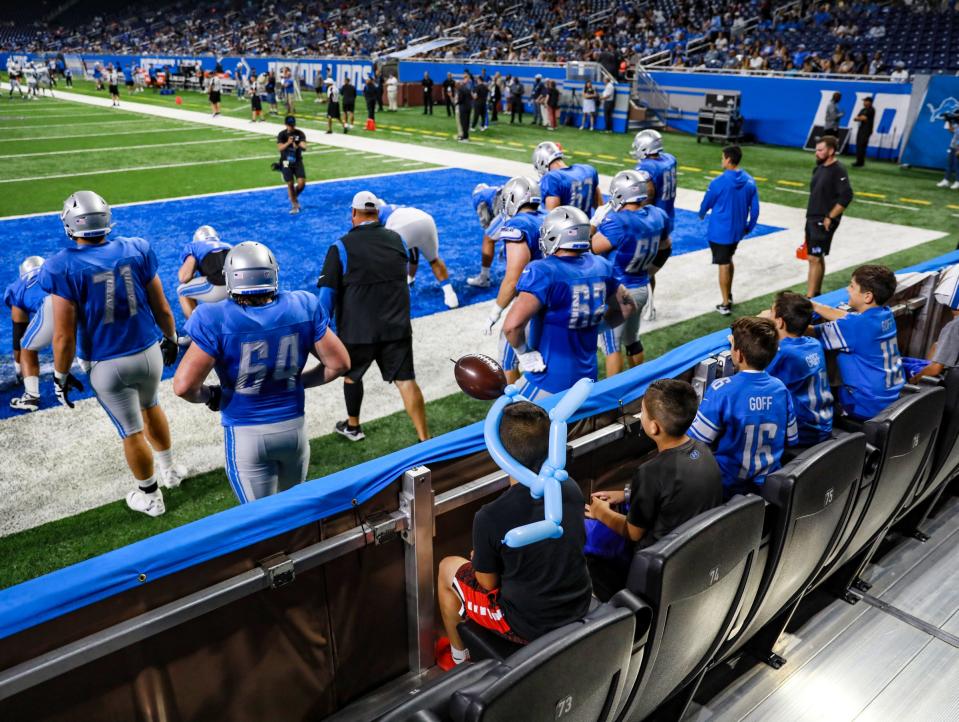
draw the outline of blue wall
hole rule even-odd
[[[933,76],[921,105],[918,116],[903,155],[902,162],[923,167],[945,169],[947,161],[947,153],[951,136],[947,129],[943,116],[944,112],[959,113],[959,77],[951,76]]]

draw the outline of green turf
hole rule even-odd
[[[146,523],[119,502],[0,539],[0,553],[6,561],[0,570],[0,587],[8,586],[235,505],[222,470],[191,478],[182,488],[166,494],[167,515]],[[379,128],[373,137],[525,161],[537,143],[546,138],[560,140],[575,162],[592,162],[606,175],[631,164],[626,156],[631,138],[561,128],[552,135],[528,126],[510,126],[506,120],[475,136],[476,142],[461,145],[453,140],[453,124],[441,106],[433,117],[424,117],[419,109],[405,109],[395,114],[379,113]],[[853,186],[860,195],[849,211],[851,216],[950,231],[947,237],[876,260],[897,269],[952,250],[958,241],[953,215],[959,211],[959,193],[933,187],[939,175],[923,170],[902,170],[893,164],[873,162],[852,172]],[[178,140],[242,138],[240,133],[161,119],[111,126],[99,134],[96,124],[60,125],[65,119],[46,119],[33,136],[24,139],[18,131],[4,132],[4,126],[24,124],[15,115],[58,114],[77,105],[38,100],[20,110],[0,109],[0,155],[143,144],[176,144]],[[277,184],[276,177],[262,160],[84,176],[84,184],[116,203]],[[363,425],[369,439],[358,445],[330,435],[312,440],[311,479],[416,443],[406,415],[399,413]],[[803,208],[804,191],[813,162],[811,154],[792,149],[765,146],[745,148],[744,168],[758,177],[762,200]],[[0,183],[0,215],[54,210],[76,186],[76,180],[68,178],[27,183]],[[695,139],[672,133],[666,137],[667,149],[680,159],[682,188],[704,190],[711,176],[708,171],[719,167],[720,146],[695,143]],[[728,326],[731,319],[709,313],[642,336],[650,360],[685,342]],[[436,435],[481,419],[488,406],[456,394],[427,404],[431,431]],[[312,175],[318,178],[349,176],[384,170],[376,158],[330,154]],[[232,160],[247,142],[214,144],[195,154],[188,145],[156,162],[174,163],[197,158]],[[301,103],[300,124],[306,127],[326,127],[314,114],[319,105]],[[755,313],[769,305],[772,295],[736,305],[737,314]],[[247,111],[247,102],[225,98],[224,114],[242,118]],[[183,108],[208,111],[205,98],[196,93],[183,94]],[[173,107],[173,98],[146,93],[135,96],[135,101]],[[24,168],[3,158],[0,180],[18,177]],[[846,285],[847,271],[826,275],[824,291]],[[137,164],[148,165],[141,158],[158,158],[154,149],[137,150]],[[123,110],[102,109],[107,122],[126,117]],[[73,160],[90,154],[71,154],[68,167],[60,159],[50,165],[74,170]],[[90,83],[78,83],[77,92],[96,94]],[[83,166],[95,169],[123,163],[115,153],[105,166]],[[58,135],[79,135],[83,138],[37,140]],[[901,208],[873,205],[866,200],[905,206]],[[273,151],[269,139],[264,137],[264,155]],[[101,112],[80,107],[78,113]],[[776,185],[783,181],[800,185]]]

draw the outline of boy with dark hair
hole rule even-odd
[[[438,576],[438,601],[451,649],[452,663],[460,664],[469,657],[457,630],[458,623],[467,618],[511,641],[524,644],[556,628],[581,618],[588,610],[591,597],[591,584],[583,551],[585,543],[584,498],[579,486],[571,478],[562,483],[563,511],[562,536],[517,548],[507,547],[502,540],[511,529],[545,518],[543,500],[533,498],[527,488],[510,477],[510,486],[499,498],[481,508],[474,518],[472,560],[454,556],[445,558],[440,562]],[[545,410],[529,402],[516,402],[504,408],[499,434],[506,451],[527,468],[538,471],[548,456],[550,422]]]
[[[767,475],[779,468],[785,446],[798,444],[797,424],[791,396],[783,383],[764,371],[778,351],[778,336],[771,320],[754,317],[741,317],[732,324],[731,346],[732,362],[739,372],[733,376],[717,379],[707,389],[688,433],[689,437],[708,443],[713,450],[723,475],[724,495],[727,499],[735,494],[753,492],[764,483]]]
[[[823,348],[817,339],[804,335],[812,320],[813,310],[812,302],[804,296],[792,292],[784,291],[777,294],[770,310],[762,314],[773,322],[779,338],[779,351],[766,369],[768,374],[781,380],[790,392],[796,412],[800,446],[811,446],[827,439],[831,435],[833,416],[833,397],[830,389]]]
[[[877,265],[864,265],[854,271],[848,288],[850,312],[813,302],[813,308],[826,322],[812,328],[825,349],[839,351],[837,362],[842,379],[838,400],[844,413],[856,419],[863,420],[873,417],[898,398],[905,381],[897,340],[897,328],[892,312],[885,305],[894,294],[897,286],[895,275],[888,267]]]

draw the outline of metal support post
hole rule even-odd
[[[409,525],[403,536],[406,543],[405,564],[409,662],[411,672],[418,673],[432,667],[435,661],[433,648],[434,628],[435,591],[433,550],[434,508],[430,469],[421,465],[404,473],[400,498],[400,509],[409,517]]]

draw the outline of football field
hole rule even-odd
[[[472,350],[495,354],[496,339],[479,333],[495,290],[472,289],[464,280],[478,270],[480,230],[469,202],[472,186],[530,172],[529,155],[544,136],[563,142],[573,162],[593,162],[605,179],[632,164],[627,155],[631,138],[560,129],[553,135],[500,122],[468,145],[455,143],[445,110],[430,118],[415,108],[383,114],[377,132],[323,135],[313,102],[304,103],[298,116],[312,143],[305,159],[309,181],[299,216],[289,216],[285,189],[274,171],[276,122],[247,124],[247,102],[227,98],[221,118],[210,118],[203,96],[187,94],[179,106],[169,96],[139,95],[114,108],[88,84],[79,83],[74,97],[0,101],[0,230],[6,239],[0,254],[0,285],[7,286],[25,255],[51,255],[66,243],[57,214],[64,198],[77,189],[96,190],[114,206],[115,235],[146,237],[158,254],[163,285],[182,326],[174,294],[179,252],[197,226],[211,223],[229,243],[253,239],[268,244],[278,256],[281,288],[313,289],[326,250],[349,226],[349,199],[355,191],[367,188],[388,201],[422,208],[436,217],[441,248],[462,306],[448,311],[427,265],[422,265],[412,290],[417,375],[426,396],[431,433],[438,434],[482,418],[487,407],[455,393],[449,359]],[[41,380],[44,409],[25,418],[7,408],[14,389],[8,315],[0,323],[0,508],[0,551],[6,556],[0,586],[6,586],[236,504],[223,473],[222,433],[215,415],[173,397],[167,379],[160,398],[171,420],[175,455],[195,476],[166,496],[167,515],[152,520],[129,511],[120,500],[131,483],[113,427],[89,393],[71,410],[55,406],[48,375]],[[895,269],[955,247],[959,194],[934,188],[937,175],[872,163],[851,178],[858,195],[836,238],[825,291],[845,284],[849,267],[879,257]],[[660,276],[656,304],[660,316],[643,337],[650,357],[729,322],[710,311],[717,296],[702,224],[695,213],[704,188],[717,172],[719,148],[669,133],[665,146],[680,159],[680,210],[675,237],[676,253]],[[802,281],[806,264],[796,261],[812,155],[789,148],[747,147],[743,167],[758,179],[763,206],[760,226],[737,255],[736,314],[752,313],[769,304],[769,293]],[[369,375],[364,412],[365,443],[352,444],[328,432],[344,414],[339,383],[309,392],[306,425],[312,438],[311,479],[416,442],[396,392]],[[498,259],[494,279],[502,275]]]

